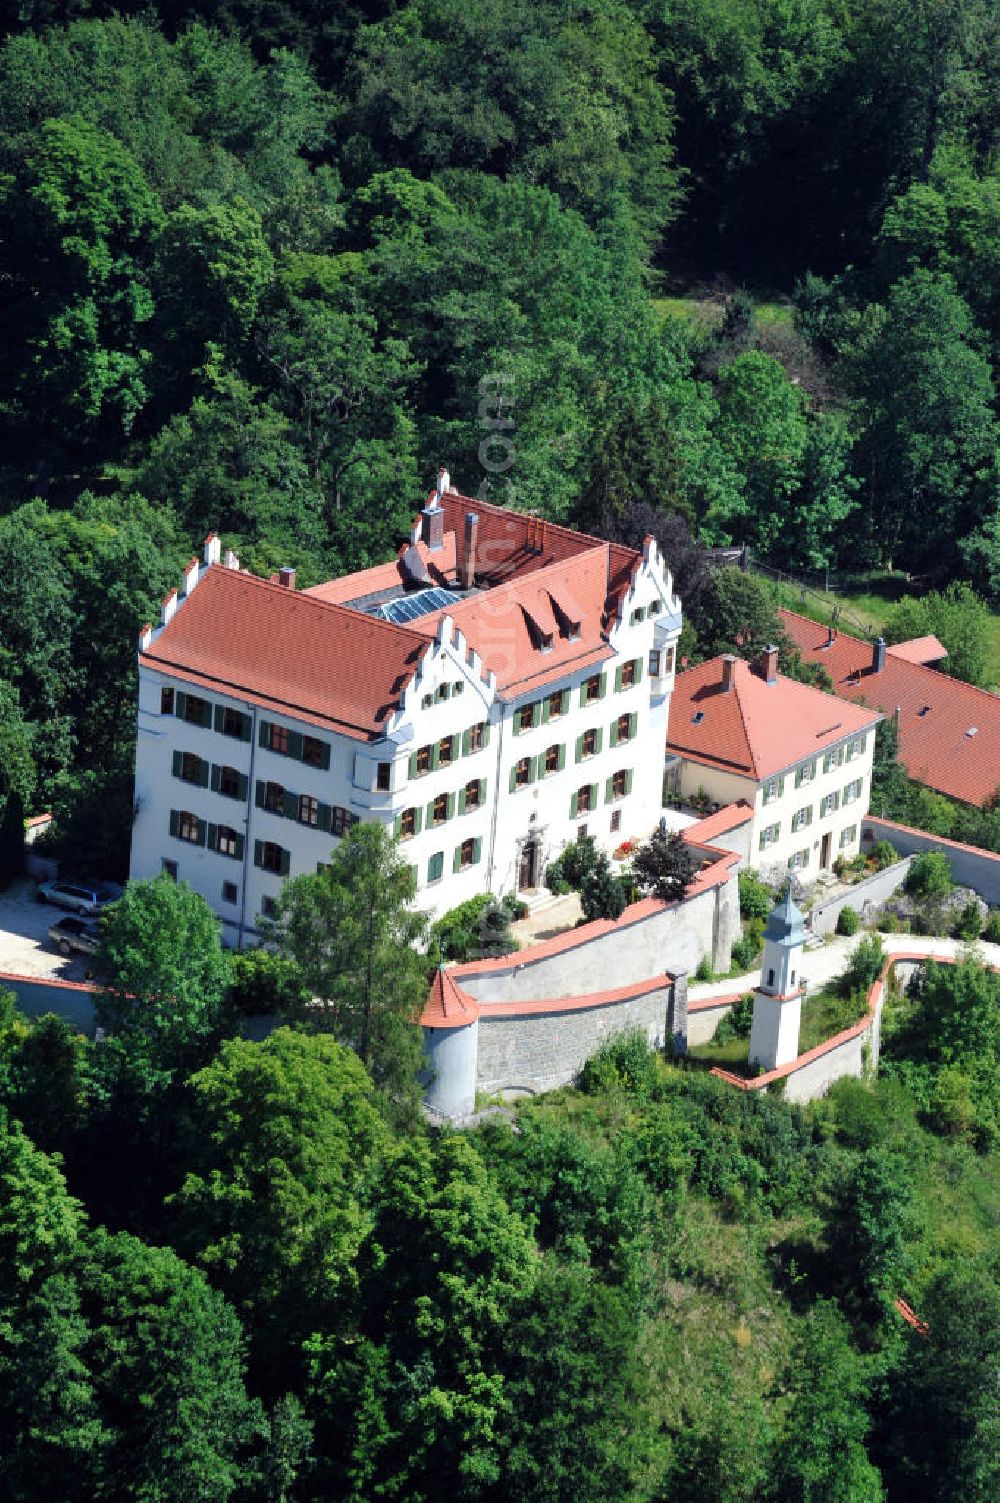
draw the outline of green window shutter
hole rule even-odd
[[[532,707],[532,725],[537,728],[542,723],[542,701],[536,701]]]
[[[599,698],[602,699],[605,697],[607,686],[607,676],[605,672],[600,675],[599,692]]]
[[[529,782],[534,782],[539,775],[539,767],[544,768],[544,756],[535,756],[530,759],[529,772]]]
[[[583,758],[583,749],[584,739],[582,735],[576,739],[575,759],[578,764]]]
[[[479,795],[480,805],[484,804],[486,796],[487,781],[484,777],[479,780]]]
[[[252,718],[245,714],[241,716],[241,739],[245,742],[250,742],[252,731]]]
[[[626,774],[626,784],[625,789],[626,795],[630,794],[632,790],[633,776],[633,769],[629,769]]]
[[[216,733],[221,733],[224,721],[224,711],[221,705],[214,706],[214,729]]]
[[[565,744],[560,744],[558,756],[558,770],[564,770],[566,759],[566,748]],[[484,785],[484,793],[485,791],[485,783]]]
[[[182,691],[177,691],[175,698],[175,715],[181,719],[185,718],[185,712],[188,695]]]
[[[609,746],[613,748],[617,746],[619,738],[618,733],[618,726],[617,721],[611,722],[609,738]]]
[[[778,789],[778,797],[782,796],[784,789],[785,780],[783,775],[777,779]]]
[[[463,786],[459,793],[458,800],[458,811],[460,815],[464,815],[466,811],[467,798],[465,785]]]
[[[570,801],[570,818],[575,819],[578,814],[578,792],[574,792]]]
[[[257,780],[255,786],[255,803],[257,808],[263,808],[265,801],[265,783],[261,780]]]
[[[176,837],[179,830],[179,811],[171,810],[169,817],[169,831],[170,835]]]
[[[426,805],[426,823],[428,828],[433,827],[434,802],[432,801]]]
[[[482,840],[481,838],[477,837],[474,842],[474,853],[473,857],[474,863],[478,864],[481,858]]]
[[[636,685],[640,683],[642,679],[643,669],[643,662],[641,657],[635,660],[635,677],[634,681]]]
[[[288,755],[299,760],[302,758],[302,747],[303,737],[301,732],[290,730],[288,734]]]
[[[289,873],[290,865],[290,853],[287,849],[282,849],[281,854],[281,875],[285,876]]]
[[[269,744],[269,723],[263,720],[261,720],[259,727],[258,741],[261,748],[267,748]]]
[[[331,749],[329,744],[325,742],[321,742],[321,747],[320,770],[326,771],[329,770],[331,754]]]
[[[318,804],[318,828],[324,832],[330,832],[332,825],[332,807],[324,803]]]
[[[603,732],[601,728],[598,728],[596,732],[595,755],[599,754],[602,750],[603,738]]]
[[[172,760],[172,773],[174,777],[180,778],[182,761],[182,754],[179,750],[174,750]]]
[[[517,770],[515,765],[510,769],[509,790],[513,794],[517,789]]]
[[[283,799],[283,807],[284,817],[291,819],[298,819],[299,804],[298,795],[285,789]]]
[[[615,671],[615,689],[616,693],[622,689],[623,665],[618,665]]]
[[[447,802],[447,818],[450,819],[454,817],[456,804],[456,794],[453,792],[448,795]]]
[[[398,838],[401,834],[402,828],[402,815],[398,815],[394,818],[393,827],[394,836]]]
[[[454,733],[451,738],[451,753],[452,761],[455,761],[459,755],[459,737],[458,733]]]
[[[564,689],[561,694],[561,713],[564,714],[568,713],[570,704],[570,693],[569,689]]]
[[[630,727],[629,732],[630,740],[635,738],[637,732],[638,712],[632,712],[630,719]]]
[[[199,771],[198,782],[200,786],[207,787],[209,783],[210,766],[207,760],[201,759],[199,765]]]
[[[490,726],[488,722],[484,722],[483,741],[483,747],[484,749],[489,746],[490,738]]]
[[[238,779],[238,798],[245,803],[248,793],[248,780],[247,775],[239,774]]]
[[[458,873],[461,868],[461,844],[455,848],[453,856],[453,865],[452,867],[453,873]]]
[[[205,846],[207,827],[206,822],[202,820],[198,820],[196,824],[198,840],[198,845]]]
[[[587,700],[587,691],[586,682],[580,685],[579,698],[579,707],[585,707]]]
[[[263,842],[260,840],[255,840],[254,849],[254,864],[258,867],[262,867],[262,856]]]
[[[599,785],[596,783],[590,786],[590,797],[591,809],[596,808],[598,802],[599,792]]]
[[[235,842],[235,859],[242,861],[245,850],[245,837],[241,834],[237,834]]]
[[[605,802],[608,803],[612,802],[613,798],[613,777],[608,777],[606,781]]]
[[[423,821],[423,812],[418,806],[415,810],[415,824],[414,826],[415,834],[419,834],[421,832]]]
[[[408,774],[410,778],[415,778],[417,775],[417,754],[415,752],[410,754],[408,768]]]
[[[541,723],[544,724],[548,722],[550,718],[550,701],[547,696],[541,703]]]
[[[471,729],[466,729],[462,734],[462,745],[461,752],[462,756],[466,756],[470,754],[471,733]]]
[[[210,774],[211,788],[213,792],[219,792],[221,783],[221,769],[217,764],[212,764]]]
[[[215,851],[217,847],[217,826],[213,823],[207,824],[207,832],[206,836],[208,849]]]
[[[431,765],[432,769],[436,769],[440,764],[440,749],[439,742],[435,741],[432,746],[431,757]]]

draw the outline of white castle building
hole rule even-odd
[[[163,605],[160,624],[141,633],[132,878],[167,871],[199,891],[223,920],[226,942],[238,947],[256,938],[256,918],[271,911],[285,877],[318,870],[355,819],[378,821],[399,835],[414,871],[421,904],[437,914],[482,891],[528,893],[540,886],[547,863],[582,832],[610,851],[628,836],[646,837],[660,815],[665,742],[682,610],[653,539],[639,552],[458,494],[444,472],[395,561],[299,592],[292,568],[267,581],[242,571],[213,535]]]

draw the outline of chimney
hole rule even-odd
[[[165,626],[169,624],[176,612],[178,601],[178,593],[176,589],[172,589],[163,600],[161,608],[161,625]]]
[[[886,655],[886,642],[884,637],[880,636],[873,641],[871,672],[876,673],[881,672],[884,667]]]
[[[471,590],[475,582],[475,574],[478,527],[479,518],[475,512],[468,512],[465,517],[464,542],[462,557],[459,569],[459,582],[463,590]]]
[[[183,586],[185,596],[189,596],[198,583],[199,573],[199,563],[197,557],[193,557],[190,561],[183,575]]]
[[[226,552],[224,558],[224,564],[227,569],[239,571],[240,567],[240,562],[238,556],[230,547]]]
[[[733,654],[725,654],[722,658],[722,691],[727,694],[732,688],[734,680],[737,657]]]
[[[279,571],[278,581],[281,586],[294,591],[296,587],[296,568],[288,566],[282,566]]]
[[[210,533],[204,543],[204,562],[207,567],[218,564],[221,558],[221,542],[216,534]]]
[[[430,551],[439,551],[443,546],[444,524],[444,511],[440,504],[440,492],[435,492],[427,506],[422,511],[422,518],[421,539]]]
[[[151,623],[145,623],[139,636],[139,652],[142,653],[148,650],[152,641],[152,635],[153,629]]]
[[[826,646],[831,647],[837,639],[837,631],[833,626],[829,626],[827,630],[827,639]]]
[[[437,480],[437,497],[439,501],[451,488],[450,473],[443,465],[438,471]]]
[[[778,675],[778,659],[779,651],[777,647],[772,644],[764,648],[761,654],[759,671],[767,685],[776,683]]]

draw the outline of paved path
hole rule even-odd
[[[82,957],[63,958],[48,938],[48,927],[66,915],[66,910],[37,902],[36,885],[30,878],[20,878],[10,884],[0,895],[0,970],[22,975],[49,977],[81,981],[85,979],[87,963]]]
[[[805,983],[811,988],[822,987],[843,973],[854,949],[864,936],[865,930],[852,937],[834,936],[824,946],[804,951],[802,964]],[[918,936],[907,934],[882,934],[886,951],[900,950],[932,956],[953,957],[965,947],[964,942],[949,938]],[[689,1002],[742,992],[753,991],[759,982],[761,973],[758,969],[738,977],[706,983],[689,982]],[[1000,967],[1000,945],[978,942],[977,947],[989,964]]]

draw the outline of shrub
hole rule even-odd
[[[1000,910],[994,909],[989,912],[982,934],[982,938],[991,943],[1000,943]]]
[[[581,903],[585,917],[590,921],[603,918],[613,920],[619,917],[627,905],[627,893],[623,883],[612,874],[607,858],[601,854],[599,859],[584,876],[580,891]]]
[[[661,835],[657,830],[648,842],[637,850],[633,860],[632,875],[641,893],[666,901],[672,901],[681,899],[694,876],[694,864],[690,848],[679,833]]]
[[[863,873],[867,867],[867,857],[862,853],[860,853],[852,858],[848,864],[848,869],[855,873]]]
[[[838,855],[833,862],[833,872],[837,877],[842,879],[849,868],[846,858],[842,855]]]
[[[508,915],[512,922],[524,919],[529,914],[529,904],[512,893],[507,893],[500,900],[501,906]]]
[[[708,956],[703,956],[699,962],[694,973],[694,980],[700,982],[706,982],[712,980],[713,972],[711,962]]]
[[[620,1090],[632,1095],[649,1096],[657,1082],[658,1072],[655,1054],[641,1030],[635,1029],[620,1034],[610,1040],[585,1062],[579,1077],[579,1087],[588,1094],[605,1094]]]
[[[871,858],[876,871],[880,871],[892,865],[899,860],[899,853],[889,840],[882,839],[876,843],[871,853]]]
[[[741,971],[750,970],[762,950],[763,920],[754,918],[748,923],[742,936],[732,946],[732,962]]]
[[[880,918],[878,926],[884,933],[894,933],[905,932],[900,919],[894,912],[888,912]]]
[[[441,959],[463,961],[481,955],[493,956],[509,953],[518,947],[509,931],[511,907],[507,900],[498,901],[489,893],[476,895],[442,915],[430,928],[430,954],[434,957],[435,947],[439,947]]]
[[[840,989],[846,997],[857,991],[867,991],[880,974],[886,958],[885,950],[880,937],[875,934],[863,938],[855,950],[850,963],[841,980]]]
[[[836,933],[843,936],[852,936],[860,929],[861,921],[859,913],[853,907],[845,906],[839,913],[836,926]]]
[[[905,891],[912,896],[919,898],[945,897],[954,886],[951,864],[947,856],[940,852],[928,851],[916,856],[910,866],[904,884]]]
[[[956,937],[970,943],[978,939],[982,931],[983,923],[978,902],[975,898],[971,898],[959,911],[956,917],[954,928],[954,933]]]
[[[561,894],[581,890],[586,876],[603,857],[603,853],[597,851],[593,837],[585,836],[567,845],[558,858],[549,864],[545,878],[546,884],[553,893]]]
[[[772,889],[766,885],[754,871],[742,870],[739,874],[739,897],[741,918],[766,920],[776,901]]]
[[[713,1036],[713,1043],[726,1044],[738,1038],[749,1038],[752,1025],[754,998],[753,993],[748,993],[732,1006],[727,1015],[720,1020]]]

